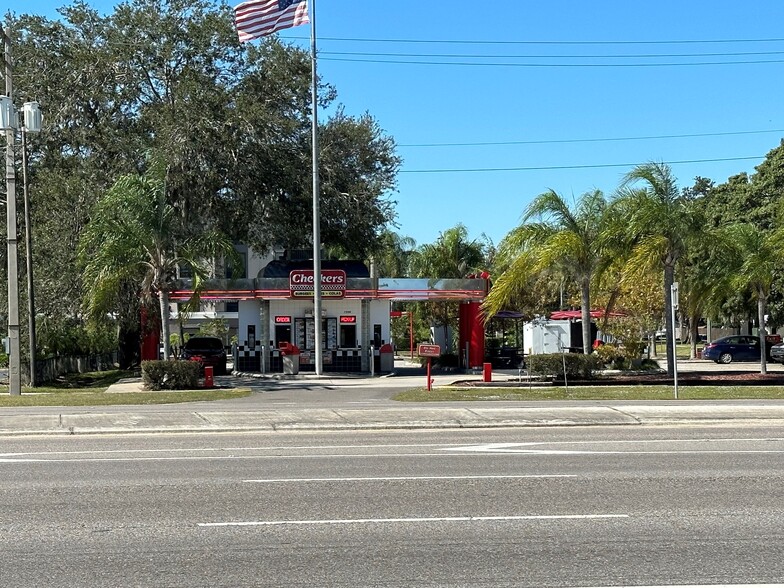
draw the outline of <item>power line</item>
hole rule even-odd
[[[784,51],[732,52],[643,54],[639,53],[629,54],[616,54],[612,55],[604,54],[569,55],[517,55],[483,54],[396,53],[320,51],[319,56],[330,55],[372,57],[448,58],[464,59],[598,59],[663,58],[717,57],[738,57],[749,56],[782,55]]]
[[[400,170],[399,173],[467,173],[490,172],[531,171],[565,170],[574,169],[594,169],[603,168],[634,167],[640,165],[640,161],[635,163],[626,163],[583,165],[554,166],[518,167],[506,168],[474,168],[452,169],[433,169],[411,170]],[[670,165],[721,162],[753,160],[762,159],[761,155],[749,157],[721,158],[711,159],[684,160],[661,162]]]
[[[750,39],[694,39],[672,40],[651,40],[645,41],[639,40],[603,41],[531,41],[477,40],[400,39],[347,38],[333,37],[320,37],[318,41],[338,41],[378,43],[442,44],[485,45],[541,45],[548,46],[611,45],[666,45],[689,44],[720,44],[743,43],[769,43],[784,42],[784,38]],[[293,39],[309,40],[309,37],[289,37]]]
[[[668,67],[701,66],[744,65],[767,64],[784,63],[784,60],[762,60],[699,62],[673,63],[620,63],[616,64],[598,63],[587,64],[573,63],[562,64],[544,63],[495,63],[491,62],[483,63],[468,62],[396,60],[360,59],[321,57],[322,61],[387,64],[424,65],[429,65],[480,66],[540,68],[618,68],[641,67]]]
[[[733,136],[769,133],[784,133],[784,129],[773,129],[767,130],[738,131],[705,133],[664,135],[650,136],[622,137],[588,138],[578,139],[544,140],[508,141],[496,142],[467,142],[445,143],[400,144],[396,146],[407,148],[451,147],[478,146],[500,146],[523,145],[558,144],[588,143],[599,142],[628,141],[643,140],[666,139]]]

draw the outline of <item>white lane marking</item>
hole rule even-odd
[[[198,523],[199,527],[268,526],[297,525],[336,525],[382,523],[418,523],[451,522],[507,521],[540,520],[602,519],[630,518],[628,514],[589,514],[587,515],[546,515],[490,516],[435,517],[344,519],[310,520],[246,521],[202,523]]]
[[[289,483],[312,482],[346,482],[369,481],[419,481],[442,480],[472,480],[495,479],[556,478],[575,478],[579,476],[575,475],[561,474],[532,474],[530,475],[472,475],[450,476],[408,476],[386,477],[354,477],[332,478],[290,478],[268,479],[253,479],[243,480],[244,483]]]
[[[632,586],[628,588],[780,588],[784,587],[784,584],[701,584],[699,585],[693,584],[687,585],[662,585],[640,586]],[[582,588],[618,588],[618,586],[606,586],[604,587],[579,587]]]
[[[363,449],[434,448],[444,451],[477,451],[478,447],[501,446],[532,447],[541,446],[584,445],[615,445],[673,443],[700,443],[783,442],[784,438],[766,437],[764,438],[736,438],[666,439],[571,441],[544,441],[509,443],[491,443],[475,445],[467,445],[451,443],[432,443],[331,445],[300,445],[284,446],[280,445],[241,447],[234,446],[224,447],[171,448],[155,449],[131,449],[127,448],[111,450],[39,451],[11,452],[0,453],[0,458],[60,455],[66,456],[123,454],[128,455],[194,453],[242,453],[256,451],[340,450]]]
[[[509,454],[552,455],[656,455],[683,454],[716,454],[720,453],[741,454],[773,454],[784,453],[784,449],[756,450],[728,449],[695,449],[673,450],[647,450],[643,451],[625,450],[603,450],[599,451],[593,450],[565,449],[530,449],[531,443],[488,443],[482,444],[441,448],[443,452],[463,452]],[[592,445],[591,441],[584,444]]]
[[[63,458],[0,458],[0,464],[41,463],[99,463],[122,462],[211,461],[238,460],[308,460],[331,459],[366,459],[444,457],[475,457],[479,454],[514,455],[535,457],[553,455],[557,456],[576,455],[590,456],[611,455],[697,455],[720,454],[738,455],[743,454],[783,454],[784,450],[729,450],[641,451],[574,451],[509,449],[501,450],[455,448],[450,454],[439,453],[345,454],[281,455],[173,456],[136,457]]]

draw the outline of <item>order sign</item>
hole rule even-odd
[[[440,346],[431,344],[419,344],[417,351],[418,355],[424,357],[440,357]]]

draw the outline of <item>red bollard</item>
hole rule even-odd
[[[214,368],[211,366],[204,366],[204,388],[210,388],[214,387],[214,383],[213,374]]]
[[[486,382],[491,382],[492,380],[492,364],[490,363],[484,363],[483,366],[483,381]]]

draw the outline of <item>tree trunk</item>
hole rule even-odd
[[[162,289],[159,293],[161,328],[161,333],[163,349],[163,359],[168,361],[170,358],[170,336],[169,313],[169,301],[168,292]]]
[[[690,335],[690,358],[695,360],[697,353],[697,345],[699,337],[698,334],[698,325],[699,317],[694,315],[690,317],[690,323],[689,327]]]
[[[767,352],[766,331],[764,315],[765,315],[766,301],[767,298],[762,291],[758,291],[758,322],[759,328],[758,332],[760,345],[760,352],[761,356],[760,361],[760,374],[767,374]]]
[[[588,354],[592,353],[590,303],[590,276],[583,276],[581,283],[581,309],[582,331],[583,353]]]

